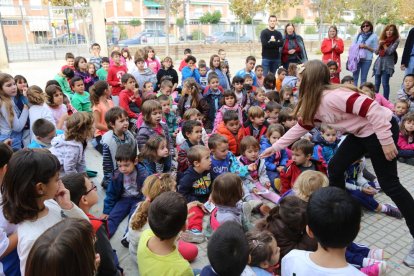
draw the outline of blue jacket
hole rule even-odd
[[[125,176],[117,170],[116,170],[113,177],[109,183],[106,193],[106,198],[105,196],[104,203],[103,214],[109,214],[117,202],[121,197],[123,193],[124,189],[123,181]],[[140,200],[143,200],[143,196],[141,190],[145,179],[146,179],[145,171],[137,165],[134,167],[137,171],[137,175],[136,179],[137,189],[139,193]]]
[[[216,160],[211,154],[211,163],[212,161],[210,172],[211,176],[211,180],[214,181],[215,178],[221,174],[228,172],[234,173],[239,175],[242,179],[249,175],[248,166],[245,166],[241,164],[239,160],[235,157],[233,153],[229,151],[225,159],[223,160]]]
[[[149,176],[157,173],[156,168],[156,163],[147,159],[144,159],[144,160],[138,163],[138,166],[140,174],[143,179],[145,179]],[[164,164],[163,173],[170,173],[172,164],[171,162],[172,160],[171,156],[168,157],[163,159],[162,162]]]
[[[277,153],[265,158],[265,162],[266,170],[271,171],[275,171],[276,173],[278,165],[279,166],[286,166],[286,164],[289,158],[287,152],[283,149],[277,155]],[[269,140],[266,136],[262,136],[260,140],[260,152],[262,152],[268,148],[272,146]]]
[[[185,79],[192,77],[193,78],[197,81],[196,82],[200,84],[200,75],[198,69],[196,68],[193,70],[192,70],[187,66],[186,66],[182,69],[181,74],[182,72],[182,81],[184,84]]]
[[[211,180],[209,171],[206,171],[201,174],[195,171],[191,165],[183,174],[178,183],[178,192],[182,194],[186,198],[187,202],[198,201],[203,203],[207,201],[209,197],[211,188]]]
[[[330,160],[334,155],[335,154],[337,149],[338,149],[339,139],[332,143],[329,143],[325,140],[320,132],[314,135],[313,140],[315,144],[312,159],[319,160],[325,163],[326,164],[328,164]]]

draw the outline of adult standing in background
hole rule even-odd
[[[268,27],[261,32],[260,37],[261,42],[262,46],[262,57],[263,75],[266,76],[270,71],[274,76],[277,69],[280,65],[281,61],[279,49],[283,44],[283,38],[281,33],[276,29],[277,19],[275,15],[270,15],[268,21]]]
[[[294,25],[290,23],[285,26],[285,35],[283,43],[282,54],[282,62],[284,69],[288,69],[290,63],[294,63],[301,64],[305,63],[308,60],[304,42],[301,36],[296,34]]]
[[[324,39],[321,45],[321,51],[323,55],[322,57],[322,61],[326,64],[330,61],[334,61],[337,63],[338,67],[338,73],[342,72],[341,71],[341,61],[340,56],[344,51],[344,43],[342,39],[337,36],[338,32],[336,26],[330,26],[328,32],[328,37]]]
[[[407,37],[403,53],[401,60],[401,70],[405,70],[405,75],[410,74],[414,74],[414,28],[412,28],[409,32],[408,36]]]
[[[394,66],[396,62],[396,51],[399,44],[399,34],[396,25],[390,24],[385,27],[380,36],[379,45],[375,52],[378,56],[374,64],[373,70],[375,77],[375,90],[378,94],[382,82],[383,88],[383,93],[385,98],[389,100],[390,88],[389,81],[394,72]]]
[[[359,54],[360,59],[357,65],[357,68],[355,72],[353,72],[354,84],[355,86],[359,86],[358,85],[359,76],[361,76],[361,83],[365,83],[367,80],[368,73],[372,62],[373,56],[374,51],[378,48],[378,39],[377,35],[373,31],[373,24],[369,21],[364,21],[361,25],[360,29],[360,33],[354,38],[353,45],[358,44],[360,49]]]
[[[120,28],[118,26],[117,22],[115,22],[113,23],[112,32],[112,41],[113,45],[117,45],[120,38]]]

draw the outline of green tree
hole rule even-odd
[[[293,7],[304,1],[298,0],[265,0],[265,8],[269,13],[270,14],[278,14],[289,7]]]
[[[202,24],[215,24],[219,23],[222,16],[220,11],[214,11],[213,13],[207,12],[204,14],[199,19]]]
[[[137,27],[141,26],[142,24],[142,22],[137,18],[135,18],[129,21],[129,25],[133,27],[135,29]]]
[[[380,18],[389,18],[386,20],[390,22],[396,19],[401,17],[400,12],[398,8],[398,0],[354,0],[349,3],[350,7],[356,11],[356,16],[358,21],[369,20],[375,25],[381,21],[385,20]],[[412,7],[412,0],[408,0],[409,1]]]
[[[256,14],[257,12],[265,10],[264,9],[266,4],[266,0],[257,0],[259,1],[251,0],[230,0],[230,9],[240,21],[240,22],[245,23],[249,21],[252,21],[252,19]]]
[[[305,19],[301,16],[296,16],[290,21],[294,24],[303,24],[305,21]]]
[[[333,1],[329,0],[314,0],[313,3],[313,9],[317,11],[318,15],[317,19],[315,19],[315,21],[318,25],[322,23],[335,24],[339,22],[343,21],[341,17],[343,12],[347,9],[348,1],[346,0],[337,0]]]

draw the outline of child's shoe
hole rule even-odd
[[[389,204],[384,204],[382,205],[386,208],[385,211],[382,212],[386,214],[386,215],[400,219],[404,218],[403,217],[399,209],[396,207]]]
[[[375,259],[367,257],[365,258],[363,258],[362,266],[363,268],[371,266],[377,263],[387,263],[384,261]]]
[[[379,276],[386,275],[386,270],[387,266],[385,262],[378,262],[374,264],[367,267],[363,267],[360,271],[369,276]]]
[[[373,259],[381,261],[386,258],[384,253],[384,250],[382,249],[370,249],[369,254],[368,252],[367,258]]]
[[[277,192],[281,190],[281,182],[280,178],[275,178],[274,181],[274,186],[277,190],[278,191],[274,191]]]
[[[196,229],[190,229],[192,230],[187,230],[184,232],[182,232],[180,236],[183,241],[193,243],[197,243],[197,244],[201,243],[205,241],[205,235],[200,231]]]

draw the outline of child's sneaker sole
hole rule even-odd
[[[180,237],[183,241],[191,243],[197,243],[197,244],[201,243],[205,241],[205,237],[203,233],[195,233],[189,230],[185,230],[187,231],[181,233]]]

